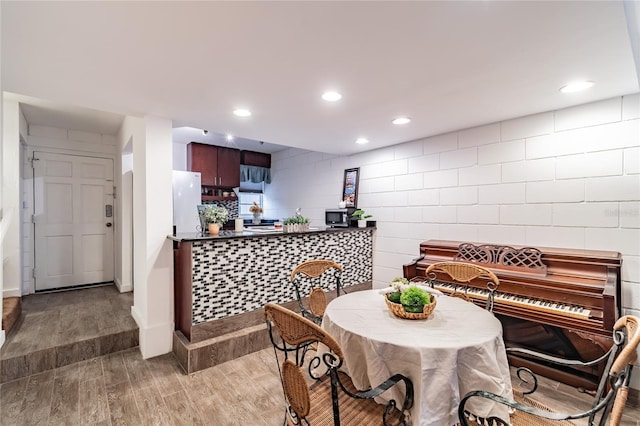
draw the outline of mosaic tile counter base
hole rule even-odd
[[[373,230],[367,230],[335,233],[329,232],[303,234],[284,234],[276,238],[259,238],[193,242],[192,253],[192,325],[198,324],[260,309],[266,302],[283,303],[294,300],[293,287],[289,280],[290,274],[294,267],[309,259],[332,259],[343,266],[342,281],[344,288],[372,280]],[[335,289],[335,283],[330,281],[321,283],[325,289]]]

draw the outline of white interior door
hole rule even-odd
[[[62,154],[34,152],[34,205],[35,287],[36,291],[113,281],[113,221],[115,215],[113,209],[113,161],[109,159]]]

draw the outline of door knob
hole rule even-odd
[[[107,227],[111,227],[112,225],[111,221],[110,223],[109,221],[106,225]]]

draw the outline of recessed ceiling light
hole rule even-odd
[[[410,118],[406,117],[399,117],[392,120],[392,122],[393,124],[398,125],[408,124],[411,120]]]
[[[241,117],[247,117],[251,116],[251,112],[247,109],[246,109],[238,108],[240,109],[236,109],[233,111],[234,115]]]
[[[565,93],[572,93],[584,90],[593,86],[594,84],[593,82],[589,81],[576,81],[578,82],[573,82],[566,85],[560,88],[560,92]]]
[[[340,100],[343,96],[341,94],[335,91],[328,91],[324,93],[323,92],[322,99],[326,101],[333,102]]]
[[[234,137],[233,135],[229,134],[226,135],[226,140],[230,142],[231,141],[233,141]]]
[[[369,140],[365,138],[361,137],[362,138],[358,138],[355,142],[357,144],[365,144],[369,142]]]

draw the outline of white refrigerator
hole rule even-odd
[[[173,222],[176,234],[201,232],[200,227],[200,221],[197,207],[201,204],[201,174],[197,172],[183,171],[173,170]]]

